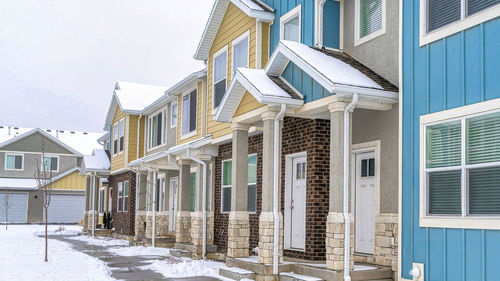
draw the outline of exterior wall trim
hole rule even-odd
[[[7,153],[6,151],[4,159],[5,157],[4,170],[7,171],[24,171],[24,153],[18,153],[20,152],[15,153],[9,152],[11,153]],[[22,162],[21,169],[17,169],[13,168],[14,169],[7,168],[7,156],[10,156],[8,155],[13,156],[21,156],[22,158]]]
[[[300,17],[299,18],[299,42],[302,42],[302,4],[300,4],[282,16],[280,18],[280,40],[284,40],[284,26],[288,21],[296,16]]]

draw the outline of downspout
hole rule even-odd
[[[323,48],[323,38],[324,12],[323,14],[324,6],[326,0],[320,0],[319,4],[318,19],[318,46],[319,48]]]
[[[92,178],[92,236],[94,236],[95,232],[95,182],[96,172],[94,172]]]
[[[153,249],[155,247],[156,229],[156,190],[157,186],[156,185],[157,181],[156,176],[156,170],[153,170],[153,209],[152,228],[152,245]]]
[[[344,245],[344,281],[351,281],[350,272],[350,223],[351,225],[349,214],[349,194],[348,196],[349,188],[349,158],[350,150],[349,152],[350,144],[349,146],[350,138],[350,113],[355,107],[358,101],[358,94],[353,94],[352,98],[352,102],[347,106],[344,112],[344,177],[343,202],[343,213],[345,222],[344,224],[345,228]]]
[[[274,231],[273,264],[273,274],[276,275],[278,274],[278,263],[279,253],[278,249],[279,245],[279,212],[278,207],[279,203],[278,194],[278,182],[279,175],[278,171],[279,165],[279,143],[280,139],[279,135],[280,129],[280,120],[283,116],[286,110],[286,104],[281,104],[281,109],[275,118],[274,123],[274,144],[273,165],[273,204],[274,226]]]
[[[206,192],[207,184],[206,180],[207,172],[207,166],[205,162],[194,157],[190,155],[190,149],[188,148],[186,153],[188,158],[195,162],[202,165],[203,167],[202,191],[202,228],[203,226],[202,235],[202,256],[204,260],[206,257],[206,236],[207,228],[206,201]]]

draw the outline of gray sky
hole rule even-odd
[[[62,0],[18,0],[14,1],[0,1],[0,125],[93,131],[101,131],[115,81],[120,80],[166,86],[171,86],[190,73],[202,69],[204,64],[192,58],[211,10],[214,0]]]

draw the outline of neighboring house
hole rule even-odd
[[[48,211],[48,223],[78,223],[83,217],[85,206],[85,177],[79,174],[80,168],[84,154],[90,153],[92,149],[98,147],[97,138],[99,134],[57,130],[48,130],[24,128],[5,126],[0,126],[0,212],[3,213],[5,204],[4,197],[8,196],[11,207],[8,212],[10,222],[23,223],[40,223],[44,221],[44,217],[41,196],[38,190],[37,182],[35,178],[42,165],[46,165],[46,170],[52,172],[52,192],[50,205]],[[1,214],[0,222],[5,222],[5,216]],[[43,151],[45,158],[41,159]]]
[[[156,86],[120,81],[116,83],[106,118],[105,123],[104,130],[109,133],[109,141],[102,141],[103,145],[107,146],[109,143],[109,152],[111,156],[108,184],[111,196],[111,209],[113,220],[113,227],[117,234],[130,235],[135,235],[135,210],[136,188],[137,174],[127,165],[131,162],[144,156],[144,137],[146,125],[151,125],[142,114],[142,111],[149,105],[159,98],[163,96],[167,88]],[[96,196],[93,200],[97,200]]]
[[[500,6],[497,1],[483,1],[465,0],[456,2],[429,0],[402,1],[403,14],[402,19],[402,145],[401,234],[401,277],[406,280],[499,280],[498,266],[500,258],[500,82]],[[416,273],[419,268],[420,278]]]

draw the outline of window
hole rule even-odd
[[[124,119],[121,119],[119,123],[120,128],[119,131],[119,153],[121,154],[123,152],[124,148]]]
[[[170,127],[173,128],[177,127],[178,115],[178,103],[176,102],[172,102],[171,107],[171,116],[170,120],[171,122]]]
[[[240,67],[247,67],[249,63],[249,30],[242,35],[238,38],[233,41],[232,44],[232,73],[234,74],[237,68]]]
[[[355,34],[355,46],[362,44],[381,35],[385,33],[385,10],[386,0],[356,0],[355,5],[355,25],[356,29]]]
[[[118,185],[118,194],[117,201],[118,199],[117,206],[117,212],[121,212],[123,208],[123,182],[119,182]]]
[[[299,5],[280,18],[280,39],[285,40],[300,42],[301,40],[301,5]]]
[[[104,210],[104,205],[105,207],[104,200],[105,191],[104,189],[100,189],[99,192],[99,209],[98,207],[99,214],[103,214]]]
[[[432,217],[456,218],[468,222],[460,227],[475,228],[490,228],[491,225],[477,225],[485,222],[485,218],[500,218],[500,122],[499,101],[493,102],[493,108],[491,101],[476,104],[469,106],[428,115],[421,118],[422,160],[422,195],[421,215],[424,219],[429,218],[432,227]],[[471,116],[470,112],[480,112]],[[448,116],[447,120],[441,117]],[[437,225],[442,228],[446,225]],[[498,225],[497,221],[494,225]]]
[[[118,123],[115,123],[113,127],[113,155],[117,155],[118,151]]]
[[[5,166],[5,170],[23,170],[23,158],[24,158],[23,154],[6,154]]]
[[[130,186],[129,185],[129,181],[125,181],[124,183],[123,200],[123,211],[126,212],[128,211],[128,206],[129,190]]]
[[[256,192],[257,172],[257,154],[253,154],[248,156],[248,177],[247,200],[247,211],[251,213],[256,213],[256,204],[257,196]],[[226,213],[231,211],[231,198],[232,176],[232,159],[222,161],[222,200],[221,212]]]
[[[56,156],[44,156],[42,167],[42,170],[46,171],[50,171],[57,172],[58,170],[58,157]]]
[[[497,17],[500,15],[500,0],[420,0],[420,46],[424,45],[469,28],[473,26]]]
[[[375,175],[375,158],[368,158],[370,159],[365,159],[361,160],[361,177],[363,178],[374,177]]]
[[[161,145],[163,142],[163,131],[162,129],[163,113],[161,112],[149,118],[150,129],[149,132],[149,147],[152,148]]]
[[[186,137],[192,135],[196,132],[197,112],[197,90],[195,89],[189,93],[184,94],[182,98],[182,135]]]
[[[214,55],[213,78],[213,109],[218,108],[224,96],[226,91],[227,77],[227,46],[220,50]]]

